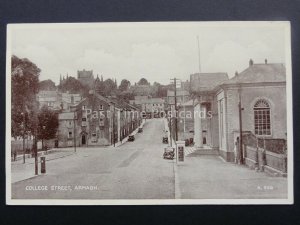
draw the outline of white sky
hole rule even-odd
[[[227,72],[231,78],[236,70],[240,72],[248,67],[248,62],[251,57],[255,63],[263,63],[266,57],[269,63],[285,63],[285,47],[285,30],[287,23],[253,23],[249,22],[235,23],[205,23],[195,22],[185,23],[180,23],[101,23],[79,24],[49,24],[13,25],[11,31],[11,52],[21,58],[26,57],[35,63],[42,70],[40,80],[51,79],[58,84],[60,74],[77,77],[77,70],[93,70],[95,75],[103,75],[104,79],[111,78],[116,78],[119,84],[122,79],[126,78],[133,83],[144,77],[152,83],[156,81],[167,85],[174,76],[183,80],[189,79],[189,74],[199,72],[197,35],[199,34],[201,58],[201,72]]]

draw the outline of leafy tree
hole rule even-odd
[[[117,88],[116,83],[111,79],[106,79],[104,82],[104,94],[105,96],[109,96],[113,94]]]
[[[75,93],[79,93],[84,96],[86,96],[88,94],[89,88],[86,86],[85,86],[79,81],[73,77],[71,76],[69,76],[63,83],[59,85],[59,90],[62,92],[67,92],[75,94]]]
[[[131,84],[130,81],[126,80],[128,79],[123,79],[121,82],[120,87],[119,85],[119,90],[122,91],[127,91],[129,88]]]
[[[150,84],[145,78],[141,78],[139,82],[138,81],[138,85],[150,85]]]
[[[50,109],[46,106],[43,106],[39,112],[38,115],[38,139],[44,141],[42,140],[47,140],[55,138],[58,127],[58,114],[54,111]]]
[[[48,91],[55,91],[56,89],[55,83],[52,80],[48,79],[49,80],[46,80],[39,82],[39,88],[40,92],[41,90]]]
[[[34,133],[34,129],[36,125],[35,114],[37,106],[36,95],[38,91],[39,87],[39,75],[41,71],[34,63],[29,60],[25,58],[21,59],[13,55],[11,59],[11,74],[12,102],[11,106],[12,106],[11,114],[12,124],[11,128],[12,132],[12,136],[15,137],[22,135],[25,130],[27,129]]]

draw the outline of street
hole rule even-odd
[[[175,194],[174,187],[174,176],[173,161],[167,161],[162,158],[164,144],[162,144],[163,129],[164,125],[161,119],[146,120],[143,133],[135,134],[135,142],[128,142],[116,148],[111,147],[103,148],[78,148],[77,153],[70,156],[50,161],[47,161],[47,174],[43,175],[12,184],[12,199],[68,199],[173,199]],[[51,190],[51,186],[69,186],[73,190]],[[25,190],[39,187],[46,186],[48,190]],[[95,190],[85,190],[91,186],[93,186]],[[52,187],[54,189],[58,187]]]
[[[118,147],[96,148],[78,148],[76,153],[71,153],[72,149],[65,153],[59,153],[57,159],[50,155],[45,156],[51,159],[46,163],[47,170],[46,174],[20,181],[12,183],[12,199],[173,199],[177,198],[186,199],[238,199],[287,198],[287,178],[270,176],[262,172],[257,172],[246,167],[223,161],[219,156],[199,155],[192,153],[185,158],[184,164],[177,166],[173,160],[166,160],[162,158],[164,148],[167,144],[162,144],[162,139],[164,127],[163,119],[150,119],[144,124],[143,133],[136,133],[134,142],[127,142]],[[33,164],[23,165],[24,168],[33,172]],[[13,173],[22,168],[22,164],[14,165]]]

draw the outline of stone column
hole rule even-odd
[[[194,108],[194,139],[195,147],[198,148],[202,148],[203,146],[202,123],[200,116],[201,116],[201,105],[199,102]]]

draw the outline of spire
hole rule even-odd
[[[68,80],[68,72],[66,77],[67,77]]]
[[[61,85],[62,81],[62,77],[60,73],[60,78],[59,85]]]

